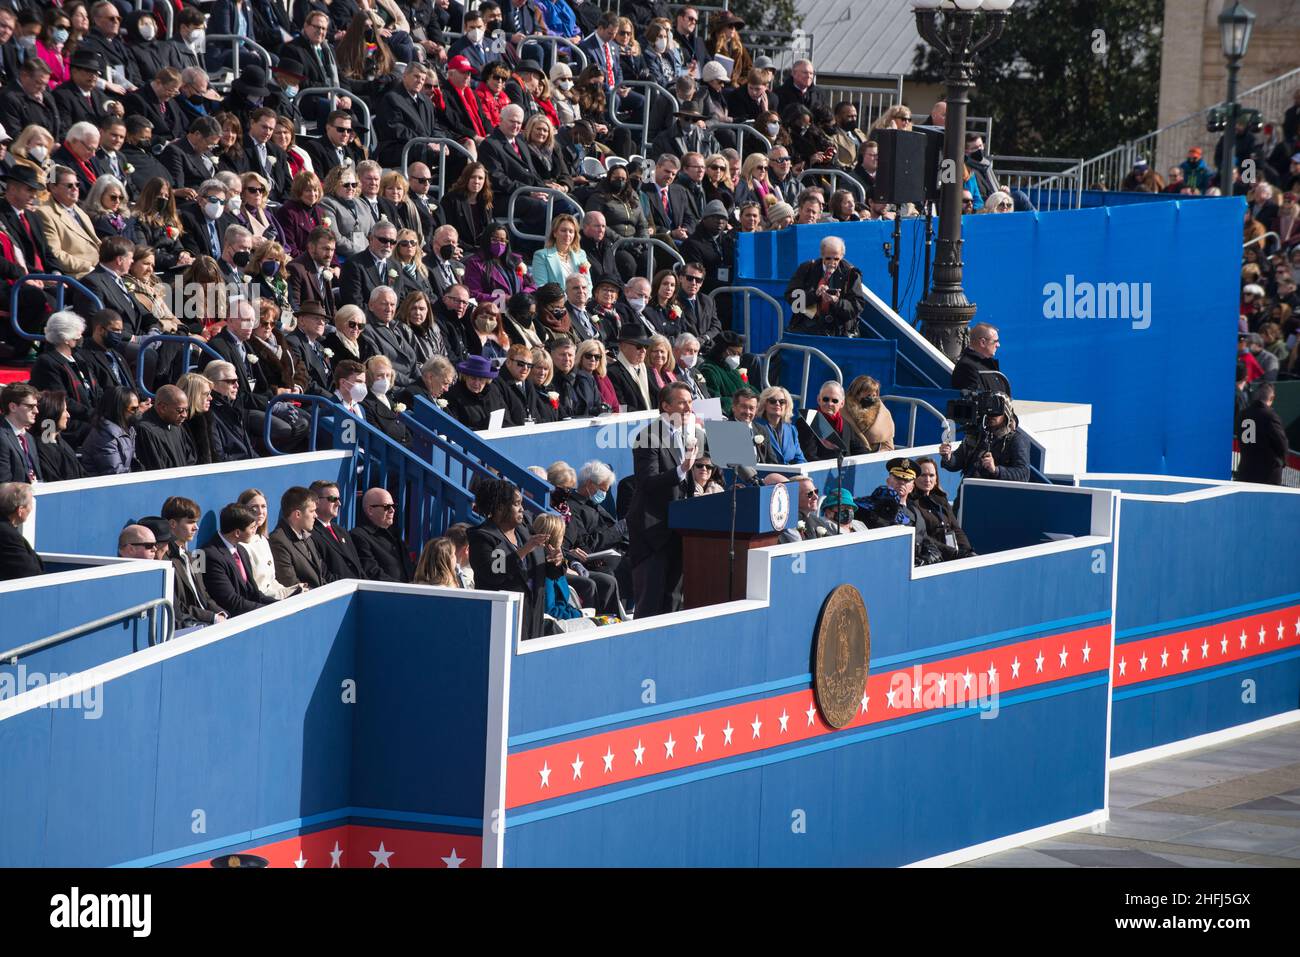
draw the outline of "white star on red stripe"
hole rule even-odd
[[[724,746],[730,745],[734,729],[728,720],[727,725],[722,730],[724,737]]]
[[[753,738],[758,739],[760,736],[760,731],[762,724],[757,713],[754,720],[750,725],[753,730]]]
[[[1020,663],[1017,657],[1013,658],[1012,667],[1012,675],[1013,679],[1018,678],[1020,667]]]
[[[668,737],[664,743],[666,753],[665,757],[666,759],[674,757],[674,749],[677,742],[674,740],[670,731]]]
[[[612,771],[612,767],[614,756],[612,749],[607,748],[606,754],[602,756],[604,763],[604,772],[608,773]]]
[[[697,726],[697,733],[694,737],[696,746],[695,750],[698,752],[703,749],[703,741],[705,736],[702,730],[702,726]]]
[[[1118,667],[1120,676],[1124,676],[1126,672],[1126,661],[1123,657],[1119,660]]]
[[[1090,646],[1086,641],[1082,649],[1082,654],[1083,660],[1086,664],[1090,660],[1090,656],[1091,650]]]
[[[809,709],[805,712],[807,719],[807,726],[813,726],[816,712],[816,705],[811,703]],[[863,708],[865,711],[865,705],[866,697],[864,696],[864,703]]]
[[[571,767],[573,770],[573,779],[577,780],[581,779],[581,773],[584,762],[581,760],[580,754],[575,756],[575,761],[571,763]]]
[[[541,780],[540,787],[544,788],[549,786],[549,777],[552,772],[545,760],[542,768],[539,772]]]
[[[780,729],[780,733],[786,733],[789,717],[784,707],[782,713],[779,717]]]
[[[635,765],[639,766],[643,764],[643,755],[645,749],[640,739],[638,741],[637,747],[632,750],[635,756]]]
[[[1043,670],[1044,657],[1040,649],[1036,658],[1035,657],[1036,667],[1036,673],[1041,673]]]
[[[1063,644],[1062,649],[1059,653],[1060,664],[1060,668],[1065,668],[1066,666],[1068,656],[1068,652],[1065,646]]]

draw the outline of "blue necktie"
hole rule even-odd
[[[208,227],[210,246],[212,252],[213,258],[220,259],[221,253],[221,248],[215,224],[212,220],[208,220]]]

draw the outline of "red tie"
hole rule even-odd
[[[671,215],[668,192],[667,187],[661,189],[661,198],[662,204],[666,218],[671,222]]]
[[[518,144],[517,139],[512,140],[512,146],[518,157],[522,160],[522,154],[520,148]]]
[[[336,531],[332,525],[328,525],[327,528],[334,540],[337,542],[339,541]]]
[[[28,473],[27,477],[29,483],[35,480],[35,474],[29,448],[26,431],[18,433],[19,441],[28,466]]]
[[[33,265],[37,273],[44,273],[44,266],[34,239],[33,233],[25,212],[19,211],[19,218],[23,225],[28,238],[32,241],[33,253]]]
[[[604,50],[606,58],[606,73],[607,85],[611,88],[615,86],[614,72],[612,68],[612,60],[610,47],[607,41],[604,45]]]
[[[236,545],[233,555],[236,566],[239,572],[241,582],[248,583],[248,576],[237,546]]]

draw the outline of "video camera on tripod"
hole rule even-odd
[[[982,388],[977,390],[962,390],[960,398],[948,401],[947,416],[954,424],[968,434],[977,446],[976,451],[977,456],[988,450],[988,431],[985,424],[989,417],[1003,414],[1010,399],[1010,388],[1008,379],[998,371],[986,370],[980,373]]]

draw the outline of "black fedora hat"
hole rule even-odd
[[[239,77],[233,81],[232,86],[233,91],[249,98],[263,98],[270,95],[272,91],[267,85],[267,78],[263,67],[252,65],[242,69]]]
[[[546,77],[546,72],[538,61],[531,59],[522,59],[516,67],[516,73],[532,72],[540,75]]]
[[[75,69],[83,69],[98,74],[103,72],[104,62],[102,55],[92,50],[84,49],[78,49],[69,60],[69,67]]]
[[[650,345],[651,339],[645,335],[644,329],[637,324],[625,322],[619,326],[617,337],[618,343],[629,342],[646,348]]]
[[[5,170],[0,166],[0,179],[7,183],[16,182],[34,190],[44,190],[45,184],[32,166],[17,161],[12,168]]]
[[[278,72],[304,79],[308,76],[307,66],[305,61],[296,48],[286,45],[281,48],[278,61],[273,68],[273,72]]]

